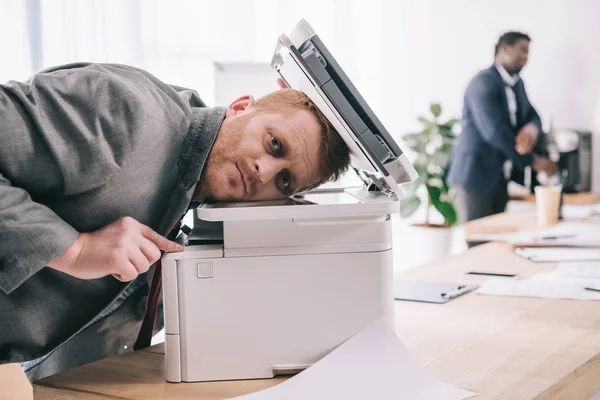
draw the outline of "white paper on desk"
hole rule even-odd
[[[584,205],[564,204],[561,211],[563,219],[584,219],[588,218],[592,216],[594,212],[594,205]]]
[[[600,300],[600,292],[585,290],[585,283],[575,279],[528,279],[518,280],[488,279],[485,283],[480,286],[476,293],[484,295],[499,296],[526,297],[561,299],[590,300]]]
[[[593,278],[600,279],[600,261],[592,261],[590,262],[565,262],[559,263],[558,267],[553,271],[552,270],[553,274],[564,276],[574,277]]]
[[[562,222],[551,228],[534,231],[517,232],[493,234],[481,234],[469,235],[468,239],[472,241],[499,241],[517,245],[553,246],[588,247],[600,247],[600,229],[595,225],[583,223],[566,222]]]
[[[595,278],[591,277],[572,276],[568,276],[557,274],[553,271],[549,272],[541,272],[536,274],[528,279],[535,280],[539,280],[543,279],[556,281],[567,282],[572,282],[582,287],[589,287],[596,288],[600,290],[600,279]]]
[[[600,248],[586,248],[564,247],[521,247],[516,249],[515,250],[515,254],[528,259],[534,262],[565,262],[588,261],[600,261]]]
[[[388,326],[383,319],[379,319],[348,340],[318,362],[306,370],[274,387],[234,399],[239,400],[309,400],[334,399],[355,400],[420,399],[424,400],[455,399],[464,399],[472,397],[475,393],[456,388],[439,380],[431,375],[415,361],[396,335]]]

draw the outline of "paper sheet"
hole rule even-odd
[[[564,204],[562,207],[562,215],[564,219],[583,219],[588,218],[595,214],[596,210],[595,205],[584,205]]]
[[[543,272],[536,274],[528,279],[537,280],[544,279],[549,280],[565,282],[572,282],[577,284],[583,287],[587,287],[596,288],[600,290],[600,280],[596,278],[590,277],[585,277],[577,276],[579,277],[567,276],[557,274],[553,271],[549,272]]]
[[[600,300],[600,292],[585,290],[586,283],[577,279],[555,279],[536,278],[532,279],[515,280],[495,279],[489,279],[475,292],[482,295],[501,296],[530,297],[560,299],[593,300]]]
[[[574,262],[570,263],[568,262],[560,263],[556,269],[552,273],[563,276],[567,276],[589,278],[595,278],[600,279],[600,261],[594,261],[590,262]]]
[[[555,246],[588,247],[600,247],[600,229],[595,225],[582,223],[566,222],[562,222],[551,228],[537,231],[519,232],[496,234],[485,234],[469,235],[469,240],[478,241],[500,241],[516,245]]]
[[[534,247],[526,248],[523,247],[515,249],[515,254],[528,259],[534,262],[565,262],[588,261],[600,261],[600,248],[585,248],[563,247]]]
[[[472,397],[475,393],[456,388],[433,377],[415,361],[392,330],[387,325],[384,320],[380,319],[367,327],[344,343],[311,367],[277,386],[248,395],[234,398],[238,400],[319,400],[323,399],[366,400],[408,399],[415,400],[464,399]]]

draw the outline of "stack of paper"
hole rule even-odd
[[[600,279],[600,262],[597,261],[593,262],[576,262],[560,263],[557,268],[553,272],[553,274],[568,277],[589,278]]]
[[[598,285],[596,288],[600,290],[600,286],[597,281],[570,279],[551,279],[537,278],[535,279],[512,280],[498,279],[488,279],[477,291],[478,294],[497,296],[505,296],[528,297],[560,299],[593,300],[600,300],[600,291],[591,291],[584,289],[590,285]]]
[[[550,247],[554,246],[579,247],[600,247],[600,230],[597,225],[581,223],[570,223],[562,222],[549,229],[527,232],[519,232],[496,234],[487,234],[469,235],[469,240],[476,241],[500,241],[515,245],[524,246],[541,246]]]
[[[499,279],[490,279],[480,287],[477,293],[489,295],[567,299],[590,300],[600,300],[600,262],[589,262],[585,263],[560,263],[556,269],[550,272],[541,272],[528,279],[507,281]]]
[[[582,205],[564,204],[561,211],[563,219],[567,220],[570,219],[585,219],[599,214],[599,210],[597,205]]]
[[[589,261],[600,261],[600,248],[586,248],[564,247],[521,247],[516,249],[515,250],[515,254],[528,259],[534,262],[566,262]]]
[[[274,387],[258,392],[235,398],[239,400],[317,400],[326,399],[363,400],[368,399],[377,400],[408,399],[415,400],[464,399],[472,397],[475,393],[455,388],[433,377],[415,361],[392,330],[388,326],[384,320],[380,319],[364,329],[344,343],[310,368]]]

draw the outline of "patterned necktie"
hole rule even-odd
[[[160,293],[162,284],[162,275],[161,258],[155,263],[155,267],[148,295],[143,319],[137,339],[133,347],[134,350],[140,350],[147,347],[151,344],[160,297]],[[167,236],[168,240],[174,240],[179,232],[181,225],[179,221]]]

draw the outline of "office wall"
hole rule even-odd
[[[384,115],[402,133],[414,125],[414,116],[425,111],[430,101],[440,101],[450,115],[460,115],[462,107],[462,94],[470,78],[479,70],[488,67],[493,61],[493,49],[499,35],[506,30],[522,30],[532,37],[530,61],[523,74],[531,100],[538,109],[546,126],[552,117],[556,126],[590,129],[600,122],[600,70],[600,2],[593,0],[506,0],[501,2],[469,0],[406,0],[400,1],[384,0],[383,33],[385,53],[382,71],[386,84],[383,95]]]
[[[523,30],[533,37],[530,64],[523,73],[531,97],[547,126],[552,116],[558,127],[592,128],[597,113],[596,124],[600,124],[600,65],[600,0],[508,0],[501,2],[492,0],[317,0],[294,2],[283,0],[201,0],[87,0],[40,0],[41,67],[81,60],[128,63],[147,69],[169,82],[198,89],[209,104],[214,104],[214,62],[268,63],[277,36],[301,17],[308,18],[394,136],[399,137],[417,127],[417,116],[425,112],[431,101],[441,101],[447,115],[460,116],[463,90],[471,77],[479,70],[491,64],[493,47],[499,34],[509,29]],[[7,51],[0,67],[0,80],[25,79],[36,70],[29,41],[33,31],[28,24],[28,6],[37,3],[24,0],[0,0],[0,42]]]

